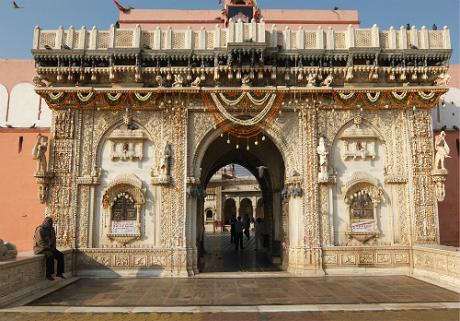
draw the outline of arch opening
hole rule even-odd
[[[281,253],[282,227],[281,216],[281,193],[283,186],[285,169],[282,154],[273,142],[269,138],[265,138],[263,142],[259,141],[255,144],[255,139],[245,140],[244,145],[240,142],[227,142],[228,137],[216,137],[207,147],[200,164],[200,180],[206,192],[205,196],[197,200],[196,241],[198,252],[198,264],[200,272],[230,272],[280,270],[282,258]],[[235,229],[235,220],[240,217],[244,229],[243,244],[244,250],[236,249],[236,243],[231,231]],[[215,207],[214,218],[211,225],[206,219],[206,208]],[[245,148],[235,148],[236,144]]]

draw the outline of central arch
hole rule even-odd
[[[265,241],[267,248],[266,252],[271,261],[281,265],[281,243],[283,238],[281,217],[282,205],[281,192],[284,186],[285,172],[285,164],[283,154],[269,135],[265,133],[263,141],[261,133],[258,138],[240,140],[230,137],[219,135],[218,129],[201,142],[201,154],[196,163],[198,176],[201,187],[204,191],[211,178],[216,171],[228,164],[238,164],[249,170],[257,180],[261,191],[263,201],[259,205],[263,211],[265,223],[265,231],[268,236]],[[197,260],[204,255],[205,248],[204,239],[204,196],[197,197],[195,211],[190,215],[195,215],[195,219],[191,220],[195,232],[188,236],[193,238],[191,244],[196,244],[197,252]],[[262,165],[263,172],[259,173]],[[238,143],[239,148],[235,148]],[[256,216],[255,211],[252,216]]]

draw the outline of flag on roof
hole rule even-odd
[[[122,6],[117,0],[112,0],[115,5],[117,6],[118,10],[126,14],[130,12],[131,8],[127,8]]]

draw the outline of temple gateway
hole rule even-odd
[[[206,189],[214,173],[225,165],[239,163],[255,175],[260,188],[260,202],[269,238],[268,255],[284,271],[303,276],[353,272],[406,273],[417,256],[411,255],[418,244],[439,244],[437,203],[445,198],[444,184],[447,174],[443,162],[450,152],[442,134],[433,143],[430,110],[447,90],[447,72],[451,49],[448,29],[434,30],[410,28],[380,30],[378,26],[361,28],[351,25],[340,28],[278,27],[264,22],[264,15],[251,2],[239,11],[228,5],[225,18],[215,27],[113,26],[108,30],[63,28],[48,30],[35,29],[33,55],[36,64],[35,91],[45,99],[53,114],[50,140],[40,136],[34,155],[38,163],[36,176],[41,202],[46,203],[46,214],[55,217],[59,244],[74,249],[76,273],[82,275],[192,276],[199,273],[198,262],[202,255]]]

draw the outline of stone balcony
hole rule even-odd
[[[287,51],[296,50],[344,50],[355,49],[406,50],[416,49],[423,50],[450,50],[451,46],[449,30],[446,26],[441,30],[428,30],[425,26],[417,30],[414,26],[409,30],[403,27],[399,29],[380,30],[377,24],[370,28],[355,28],[350,26],[344,31],[319,28],[315,30],[305,30],[301,27],[296,30],[292,30],[287,27],[283,30],[278,30],[276,25],[266,26],[264,21],[247,23],[230,20],[227,28],[222,28],[218,26],[213,30],[202,29],[197,31],[188,28],[184,30],[162,29],[158,27],[154,30],[142,30],[139,25],[132,29],[118,29],[113,26],[108,30],[99,30],[95,27],[88,31],[84,26],[79,31],[71,27],[65,31],[62,27],[56,30],[42,30],[38,27],[35,28],[33,50],[96,50],[101,51],[113,49],[137,49],[162,51],[177,50],[224,50],[233,46],[258,47],[280,49]]]

